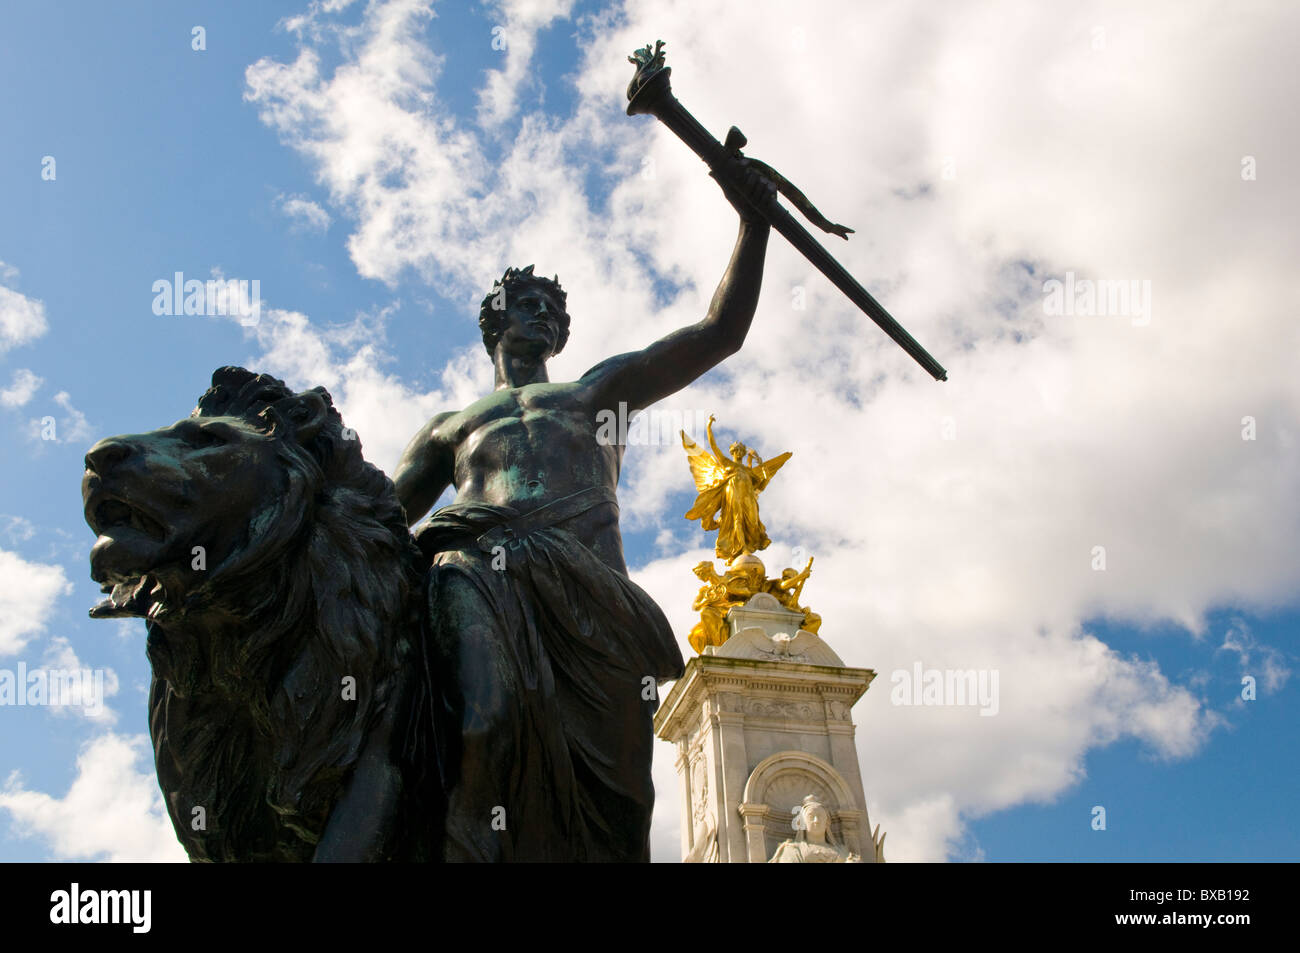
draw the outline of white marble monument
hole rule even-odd
[[[726,616],[729,634],[725,642],[691,659],[658,711],[654,723],[657,736],[675,745],[683,808],[682,853],[685,862],[883,862],[883,838],[870,829],[850,710],[875,678],[875,671],[848,667],[818,635],[800,628],[805,615],[785,608],[771,595],[759,592]]]

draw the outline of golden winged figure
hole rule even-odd
[[[752,553],[766,548],[771,542],[759,518],[758,495],[792,454],[787,452],[764,462],[756,452],[737,442],[730,445],[730,459],[718,447],[713,434],[714,417],[710,416],[707,428],[709,450],[703,449],[682,431],[681,437],[698,493],[696,501],[684,517],[689,520],[699,519],[704,531],[719,529],[715,549],[717,557],[729,563],[743,553]]]

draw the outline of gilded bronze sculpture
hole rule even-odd
[[[728,569],[724,575],[719,575],[712,561],[705,560],[698,564],[693,571],[704,583],[691,607],[701,615],[688,636],[688,642],[698,652],[702,653],[706,646],[720,646],[727,640],[726,613],[733,607],[745,604],[752,595],[764,591],[764,573],[761,565]]]
[[[707,436],[711,453],[702,449],[682,431],[681,437],[698,493],[697,499],[685,516],[689,520],[700,520],[704,531],[719,530],[715,550],[718,557],[729,563],[743,553],[752,553],[766,548],[771,543],[758,516],[758,496],[792,454],[787,452],[764,462],[753,450],[738,442],[730,444],[728,458],[718,447],[713,434],[714,417],[710,417],[707,427]]]
[[[705,559],[694,567],[693,572],[703,583],[691,607],[700,614],[688,637],[689,644],[702,655],[708,647],[722,646],[730,636],[727,620],[729,610],[745,604],[760,592],[773,597],[782,608],[802,615],[801,631],[817,634],[822,617],[800,603],[803,589],[810,576],[814,559],[810,558],[803,570],[785,568],[777,578],[767,578],[766,568],[755,552],[767,548],[771,542],[760,518],[758,496],[792,455],[788,451],[765,461],[756,451],[737,441],[729,446],[729,458],[721,452],[713,432],[714,416],[710,416],[706,429],[710,450],[706,451],[681,431],[681,438],[697,493],[696,501],[683,517],[689,520],[700,520],[703,531],[718,531],[714,553],[726,562],[723,574],[719,574],[713,562]]]
[[[780,578],[766,581],[765,591],[774,596],[784,608],[803,614],[804,618],[801,626],[803,630],[817,634],[821,624],[821,616],[807,607],[800,605],[802,590],[810,575],[814,560],[811,556],[802,572],[791,568],[783,569]]]

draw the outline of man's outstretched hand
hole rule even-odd
[[[776,201],[777,187],[766,177],[750,166],[748,158],[742,157],[730,157],[723,177],[714,171],[709,173],[720,185],[728,201],[736,210],[743,222],[750,225],[767,227],[768,223],[759,210]]]

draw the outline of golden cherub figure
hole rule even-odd
[[[738,442],[729,446],[730,459],[718,447],[713,434],[714,417],[710,416],[707,430],[710,452],[700,447],[682,431],[682,440],[698,493],[697,499],[685,516],[689,520],[699,519],[704,531],[719,529],[715,550],[718,557],[728,563],[743,553],[752,553],[766,548],[771,542],[759,517],[758,495],[792,454],[787,452],[764,462],[754,450]]]
[[[785,608],[804,615],[802,629],[816,634],[822,621],[820,615],[799,604],[803,587],[810,575],[814,558],[810,557],[806,566],[801,572],[791,568],[783,569],[780,580],[770,579],[765,581],[764,590],[775,597]]]

